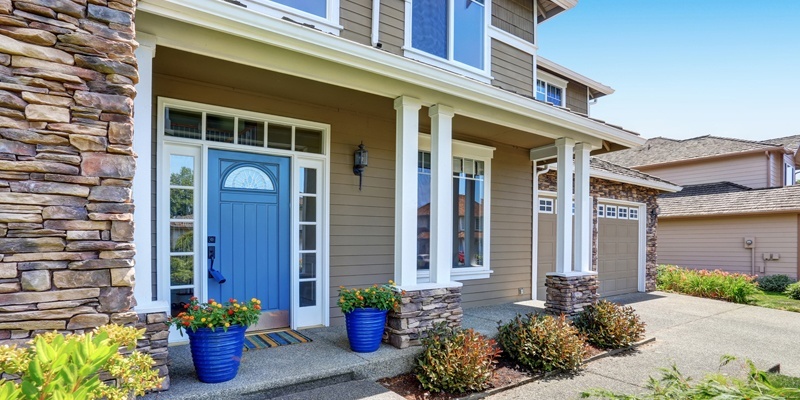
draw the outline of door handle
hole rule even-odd
[[[210,261],[208,269],[208,273],[209,277],[215,280],[219,284],[224,284],[226,281],[226,279],[222,273],[218,270],[214,269],[214,263],[216,256],[216,250],[215,246],[208,246],[208,260]]]

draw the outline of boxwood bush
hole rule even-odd
[[[586,335],[588,342],[598,347],[606,349],[614,349],[628,347],[644,337],[645,324],[630,306],[624,306],[601,299],[598,303],[586,307],[573,321],[577,328]]]
[[[565,316],[555,317],[536,314],[528,314],[524,316],[518,315],[508,323],[498,325],[498,341],[506,354],[524,366],[532,370],[545,371],[573,371],[578,369],[582,366],[586,353],[586,345],[585,338]]]
[[[760,293],[754,276],[717,270],[712,271],[688,269],[670,265],[662,265],[658,267],[657,284],[659,290],[681,293],[699,297],[703,297],[728,301],[736,303],[749,303],[753,295]]]
[[[462,393],[469,391],[479,391],[487,388],[494,374],[495,368],[500,351],[494,340],[487,338],[471,329],[449,328],[443,321],[427,332],[427,337],[422,339],[424,350],[417,360],[416,376],[424,389],[436,392]]]
[[[770,292],[777,292],[781,293],[785,291],[789,285],[795,282],[793,279],[786,275],[778,274],[780,275],[774,275],[762,276],[756,279],[757,284],[758,282],[759,289]]]

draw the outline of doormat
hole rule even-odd
[[[258,332],[246,335],[244,342],[244,351],[256,350],[258,349],[275,347],[300,343],[312,342],[312,340],[308,337],[295,330],[288,329],[286,330],[267,332]]]

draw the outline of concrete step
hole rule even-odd
[[[380,400],[402,400],[404,398],[398,394],[387,389],[381,385],[374,381],[364,379],[338,383],[331,385],[274,397],[246,397],[246,399],[264,399],[287,400],[328,400],[332,399],[341,400],[355,400],[359,399]]]

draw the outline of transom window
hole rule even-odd
[[[567,81],[542,71],[537,71],[536,90],[536,100],[545,101],[553,104],[557,106],[564,106],[564,97],[567,85]]]
[[[598,218],[624,219],[633,220],[639,220],[639,207],[631,207],[617,206],[605,204],[598,204],[597,212]]]
[[[323,130],[255,119],[225,115],[201,111],[196,111],[170,107],[166,107],[164,111],[164,135],[171,137],[200,140],[257,147],[321,154],[323,153]]]
[[[410,7],[406,7],[406,14],[411,16],[410,23],[406,22],[406,28],[410,35],[406,39],[406,56],[446,68],[452,67],[461,68],[458,72],[482,75],[488,82],[487,61],[488,52],[486,34],[489,18],[485,0],[412,0]],[[436,60],[450,63],[441,65]]]

